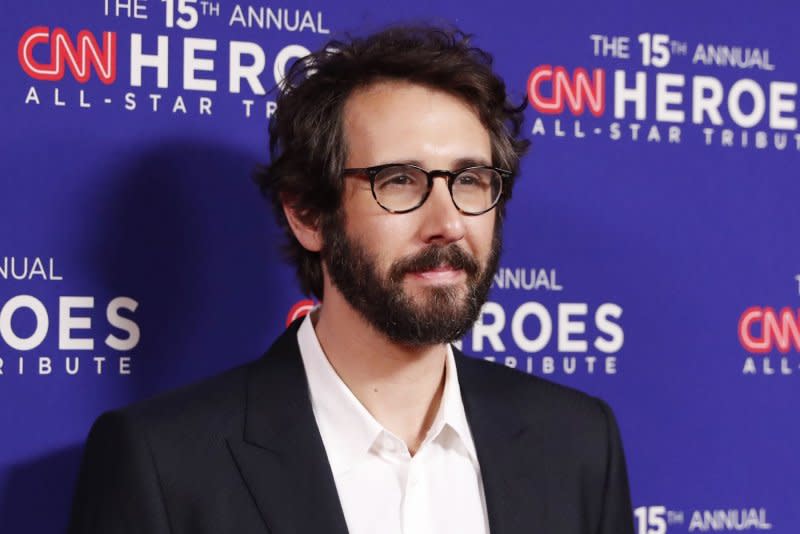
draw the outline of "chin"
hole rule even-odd
[[[467,288],[459,284],[450,284],[446,285],[434,285],[415,289],[414,291],[406,293],[409,301],[420,311],[435,310],[441,310],[444,308],[462,308],[466,306]]]

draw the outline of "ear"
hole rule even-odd
[[[319,252],[322,247],[322,238],[317,219],[311,220],[307,213],[300,213],[292,201],[282,195],[281,201],[284,213],[291,229],[295,237],[304,248],[312,252]]]

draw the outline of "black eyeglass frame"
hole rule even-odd
[[[428,171],[415,165],[400,163],[388,163],[369,167],[359,168],[347,168],[342,170],[343,175],[353,175],[366,174],[370,182],[372,195],[378,205],[385,210],[391,213],[400,214],[407,213],[417,209],[424,204],[430,194],[433,184],[433,179],[437,176],[443,176],[447,178],[447,184],[451,200],[458,211],[465,215],[481,215],[495,208],[502,197],[504,180],[512,177],[512,171],[491,166],[480,165],[467,167],[453,171],[441,170],[434,170]],[[379,201],[375,192],[375,180],[378,173],[383,170],[391,167],[408,167],[416,169],[425,174],[427,178],[427,190],[418,204],[410,208],[402,210],[394,210],[385,206]],[[463,210],[456,202],[453,196],[453,185],[457,177],[464,172],[477,169],[488,169],[497,172],[501,178],[499,193],[491,206],[479,212],[471,212]]]

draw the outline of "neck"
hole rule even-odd
[[[412,455],[422,442],[438,411],[444,387],[447,347],[443,345],[413,347],[397,344],[375,329],[334,290],[329,292],[327,287],[325,302],[314,321],[315,331],[326,356],[339,376],[357,398],[381,425],[404,440]]]

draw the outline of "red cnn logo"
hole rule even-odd
[[[298,302],[294,304],[287,315],[286,322],[286,328],[295,320],[308,314],[313,308],[316,305],[314,301],[309,299],[305,299]]]
[[[605,69],[593,69],[591,79],[585,68],[576,68],[571,79],[566,69],[560,66],[540,65],[531,72],[527,85],[529,101],[533,108],[544,114],[558,114],[562,113],[566,104],[574,115],[583,115],[586,105],[594,116],[599,117],[603,115],[605,108]],[[544,95],[542,91],[542,85],[549,82],[553,93],[549,97]]]
[[[800,351],[800,308],[795,314],[791,308],[784,307],[778,313],[771,307],[761,307],[756,306],[746,309],[740,318],[738,326],[738,334],[741,345],[749,352],[760,354],[771,352],[776,346],[779,351],[784,354],[790,351],[793,345],[795,351]],[[760,325],[760,337],[753,334],[752,329],[753,325]]]
[[[105,84],[112,84],[116,77],[116,32],[103,32],[102,48],[89,30],[80,30],[75,44],[63,28],[55,28],[51,34],[48,27],[38,26],[29,29],[21,38],[18,45],[18,60],[24,71],[33,78],[41,80],[55,81],[63,79],[67,65],[76,81],[86,83],[90,75],[92,65],[98,77]],[[50,62],[45,64],[37,62],[32,52],[37,45],[48,45],[50,52]]]

